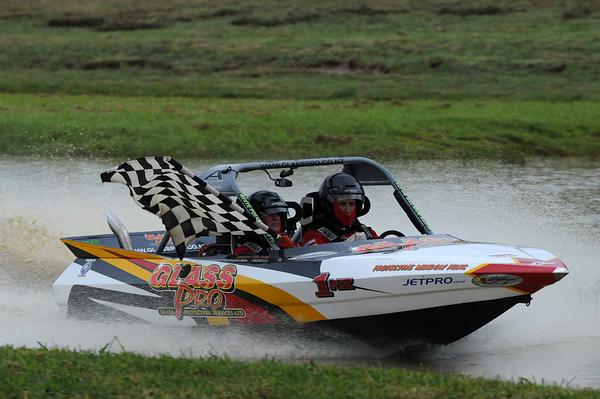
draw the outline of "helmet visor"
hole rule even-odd
[[[350,200],[350,199],[360,201],[364,201],[363,195],[359,193],[347,193],[342,194],[334,194],[333,196],[335,200],[335,201],[339,201]]]
[[[282,213],[287,214],[288,209],[287,206],[280,206],[276,207],[272,207],[261,210],[260,212],[270,215],[278,213]]]

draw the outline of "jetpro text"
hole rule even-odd
[[[402,286],[419,286],[437,284],[450,284],[454,283],[454,279],[451,277],[423,277],[419,278],[412,278],[407,280]]]

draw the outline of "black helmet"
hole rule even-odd
[[[283,213],[287,217],[288,206],[286,202],[275,192],[265,190],[261,190],[254,193],[249,197],[249,201],[253,208],[259,213],[263,213],[271,215],[277,213]]]
[[[326,177],[319,189],[319,197],[324,200],[325,200],[331,204],[337,200],[348,199],[353,199],[364,203],[364,190],[360,183],[351,175],[344,172],[337,172]]]
[[[330,213],[332,210],[332,205],[337,201],[348,199],[353,199],[357,201],[357,211],[360,212],[365,201],[365,194],[362,185],[351,175],[344,172],[337,172],[326,177],[319,189],[319,196],[325,203],[327,209]]]

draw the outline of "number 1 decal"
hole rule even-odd
[[[317,290],[315,293],[316,297],[321,298],[334,297],[334,291],[342,291],[355,290],[354,282],[354,278],[349,278],[329,279],[331,273],[325,272],[313,278],[313,282],[317,285]]]

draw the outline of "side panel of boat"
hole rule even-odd
[[[79,257],[55,283],[59,303],[64,303],[67,295],[71,296],[71,287],[80,286],[143,296],[136,304],[151,296],[164,298],[159,307],[147,307],[160,315],[174,320],[189,317],[196,319],[207,318],[222,324],[232,322],[255,323],[274,323],[286,318],[301,322],[388,314],[526,295],[534,291],[530,280],[538,281],[543,275],[545,286],[555,281],[554,271],[558,268],[551,254],[545,253],[548,259],[537,259],[516,248],[496,245],[476,244],[433,246],[406,251],[385,251],[380,242],[360,245],[355,248],[356,255],[331,257],[324,260],[288,260],[266,259],[254,262],[204,258],[188,259],[183,262],[170,258],[65,240]],[[494,276],[504,276],[504,280],[495,279],[495,283],[474,283],[483,271],[493,268]],[[128,304],[121,303],[121,311]]]
[[[350,256],[333,257],[322,262],[319,276],[322,292],[315,296],[302,298],[329,319],[392,313],[520,296],[532,294],[541,288],[554,283],[566,273],[566,268],[555,256],[545,251],[537,250],[535,257],[516,247],[488,244],[465,244],[421,248],[409,251],[395,251],[387,253],[373,253]],[[353,282],[345,289],[340,289],[336,286],[345,281]]]

